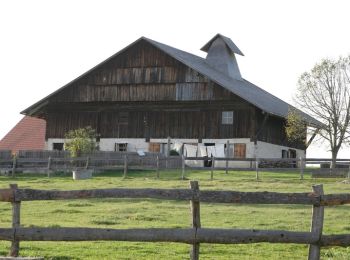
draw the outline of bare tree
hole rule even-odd
[[[312,70],[303,74],[298,81],[298,88],[295,97],[296,104],[303,110],[320,121],[325,124],[325,128],[320,130],[319,134],[329,145],[332,156],[332,168],[334,168],[338,153],[341,146],[349,143],[350,135],[349,127],[350,115],[350,56],[345,58],[341,57],[337,60],[324,59],[320,63],[316,64]]]

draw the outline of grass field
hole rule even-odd
[[[190,226],[191,218],[189,202],[130,199],[88,199],[86,200],[21,202],[21,223],[23,227],[37,226],[44,227],[87,227],[110,228],[175,227],[182,228]],[[21,242],[20,256],[43,256],[48,259],[188,259],[190,246],[185,244],[169,243],[104,242],[103,242]],[[296,205],[235,205],[201,203],[201,217],[202,227],[273,229],[283,229],[293,231],[310,231],[311,207]],[[210,181],[210,172],[194,171],[186,174],[188,179],[198,180],[202,190],[272,191],[281,192],[303,192],[310,191],[313,184],[324,184],[324,193],[350,193],[350,184],[340,183],[341,179],[311,179],[307,173],[301,182],[297,173],[277,173],[261,172],[261,180],[255,181],[255,172],[231,172],[227,175],[223,172],[218,171],[214,173],[214,180]],[[131,171],[126,179],[122,179],[122,172],[113,172],[100,174],[89,180],[73,181],[70,176],[57,176],[50,178],[38,175],[25,175],[14,178],[0,176],[0,188],[7,188],[9,183],[17,183],[20,188],[60,189],[131,188],[189,188],[189,181],[180,180],[180,171],[162,171],[160,180],[154,179],[155,171]],[[258,243],[247,245],[227,245],[201,244],[200,259],[307,259],[308,245]],[[324,234],[350,233],[350,206],[326,207]],[[321,251],[322,259],[350,259],[350,248],[326,248]],[[0,203],[0,227],[11,227],[11,203]],[[10,242],[0,241],[0,256],[8,253]]]

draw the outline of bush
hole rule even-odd
[[[89,126],[88,127],[71,130],[65,134],[65,138],[68,139],[65,143],[65,150],[69,150],[71,157],[78,157],[85,153],[90,153],[96,150],[96,144],[95,140],[96,136],[96,131]]]
[[[179,156],[180,155],[178,151],[174,150],[170,150],[170,153],[168,153],[172,156]]]

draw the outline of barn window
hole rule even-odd
[[[115,151],[124,152],[128,151],[127,150],[127,143],[116,143],[115,146]]]
[[[234,145],[234,158],[246,158],[246,144],[237,143],[235,144]]]
[[[282,150],[282,158],[288,158],[288,151],[286,150]]]
[[[64,148],[64,143],[53,143],[53,150],[55,150],[62,151]]]
[[[223,111],[222,114],[222,124],[225,125],[232,125],[233,123],[233,111]]]

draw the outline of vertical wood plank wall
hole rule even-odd
[[[228,90],[218,85],[199,73],[176,60],[145,41],[141,41],[110,59],[50,97],[46,106],[41,109],[42,117],[47,120],[47,127],[46,138],[63,138],[67,131],[81,127],[90,126],[98,131],[101,138],[165,138],[169,135],[173,138],[254,138],[259,126],[261,111]],[[276,117],[270,117],[259,140],[281,145],[286,144],[284,133],[284,119]],[[221,125],[221,111],[234,111],[234,121],[232,125]],[[128,116],[127,123],[121,123],[120,112],[126,112]]]

